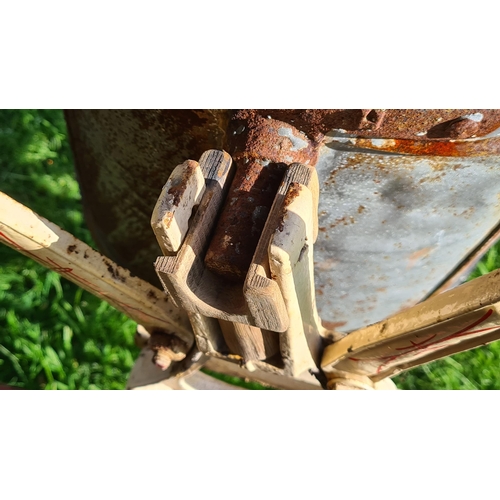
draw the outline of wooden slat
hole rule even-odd
[[[250,380],[265,384],[279,389],[298,390],[322,390],[321,385],[315,377],[306,372],[299,377],[291,377],[281,374],[262,371],[258,368],[253,371],[249,371],[240,367],[236,364],[222,359],[210,358],[203,367],[213,371]]]
[[[191,327],[186,313],[172,304],[163,292],[137,277],[131,276],[129,272],[59,227],[4,194],[0,192],[0,241],[54,271],[118,309],[134,320],[150,329],[158,328],[167,330],[176,334],[190,346],[195,342]]]
[[[286,332],[281,335],[281,346],[287,374],[297,375],[308,369],[315,369],[319,365],[323,342],[322,338],[323,328],[315,306],[313,249],[314,237],[314,221],[317,217],[317,202],[308,186],[318,185],[315,171],[309,167],[297,164],[292,166],[287,174],[290,178],[300,179],[304,184],[294,181],[283,180],[289,185],[279,212],[278,222],[269,246],[269,258],[271,273],[278,284],[284,299],[290,324]]]
[[[337,369],[368,376],[376,381],[410,368],[456,352],[467,350],[500,338],[500,269],[432,298],[388,319],[353,332],[325,349],[322,362],[323,368],[326,372]]]
[[[188,160],[175,168],[164,186],[153,211],[151,219],[151,225],[161,249],[164,255],[172,255],[178,251],[188,230],[188,223],[194,207],[199,203],[205,191],[205,179],[198,162]]]

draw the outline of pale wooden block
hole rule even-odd
[[[331,368],[326,372],[327,380],[327,389],[334,390],[397,390],[396,386],[390,378],[386,378],[379,381],[375,382],[368,376],[350,372],[343,371],[335,368]]]
[[[279,286],[285,302],[289,319],[289,326],[286,332],[286,336],[282,336],[282,351],[291,374],[295,375],[316,366],[308,345],[304,329],[303,311],[313,308],[312,297],[307,293],[311,287],[309,273],[312,267],[312,251],[313,229],[312,221],[313,201],[311,191],[305,186],[293,183],[289,188],[283,209],[281,224],[272,237],[269,247],[269,256],[271,272]],[[316,351],[320,347],[321,340],[318,330],[316,333]],[[305,296],[306,303],[301,303],[299,296]],[[320,354],[315,352],[316,358]]]
[[[224,341],[219,323],[219,320],[196,313],[189,312],[188,314],[195,336],[197,346],[200,352],[211,356],[216,355],[223,350],[224,345]]]
[[[133,390],[247,390],[244,388],[239,386],[235,386],[222,381],[201,372],[197,372],[185,377],[167,379],[151,384],[142,386],[134,387]]]
[[[391,379],[387,378],[375,383],[369,384],[365,384],[353,379],[349,378],[344,378],[342,379],[337,379],[331,380],[328,384],[328,389],[333,390],[397,390],[397,387]]]
[[[374,386],[375,390],[398,390],[396,385],[390,378],[386,378],[379,381],[375,382],[374,381]]]
[[[200,159],[200,163],[186,162],[175,170],[174,179],[170,178],[158,203],[153,219],[160,220],[161,224],[156,224],[157,235],[163,252],[167,257],[159,259],[157,267],[160,278],[176,302],[188,311],[191,316],[199,347],[202,352],[215,354],[218,344],[214,330],[216,326],[211,322],[207,321],[209,317],[220,318],[222,330],[218,325],[219,337],[223,335],[232,353],[241,356],[245,361],[268,358],[278,352],[279,346],[277,335],[263,331],[249,324],[252,320],[245,303],[241,286],[236,284],[229,284],[204,269],[203,257],[220,208],[231,179],[232,163],[230,156],[222,151],[211,150],[204,153]],[[165,213],[170,214],[172,193],[178,194],[177,207],[185,206],[185,243],[177,255],[168,254],[172,246],[169,241],[167,247],[165,241],[169,240],[162,217]],[[182,205],[182,196],[186,195],[186,203],[193,199],[186,186],[197,170],[206,181],[207,187],[203,193],[207,195],[200,198],[198,210],[189,227],[187,225],[193,204]],[[208,328],[208,336],[199,327],[202,323]],[[177,186],[173,192],[171,186]]]
[[[271,277],[268,249],[270,240],[276,229],[280,224],[286,194],[291,183],[297,182],[307,186],[314,184],[314,178],[317,174],[314,168],[299,164],[292,164],[287,170],[277,193],[254,254],[243,288],[245,299],[252,314],[260,324],[264,324],[267,318],[275,316],[280,318],[280,328],[263,327],[273,331],[282,332],[288,328],[289,324],[288,313],[279,286]]]
[[[187,160],[173,170],[159,197],[152,214],[151,225],[164,255],[172,254],[178,251],[188,230],[188,223],[195,205],[199,203],[205,191],[205,178],[198,162]]]
[[[280,190],[281,197],[272,208],[275,228],[271,237],[268,249],[270,272],[278,284],[284,300],[289,320],[289,326],[285,333],[281,335],[281,350],[285,363],[287,373],[296,375],[310,368],[316,369],[319,364],[322,347],[322,334],[324,330],[317,312],[315,303],[313,243],[317,235],[317,226],[318,184],[316,171],[310,167],[294,163],[287,172]]]
[[[200,163],[189,160],[178,166],[173,172],[168,180],[156,205],[152,218],[152,226],[164,255],[171,256],[180,248],[183,240],[188,231],[188,224],[195,204],[199,204],[205,191],[205,174],[210,185],[207,198],[199,210],[199,217],[192,222],[194,228],[186,245],[204,245],[210,233],[206,231],[215,219],[217,206],[216,202],[221,198],[221,187],[226,184],[227,177],[230,172],[231,161],[228,154],[214,151],[210,154],[203,154]],[[222,333],[232,353],[239,355],[245,360],[264,359],[276,353],[279,349],[277,336],[266,334],[256,327],[239,323],[234,323],[220,319],[219,337]],[[190,312],[199,344],[202,352],[210,352],[214,344],[220,344],[211,333],[215,326],[207,321],[209,317],[200,315],[208,311],[201,300],[191,301],[198,312]],[[201,268],[199,255],[190,254],[185,251],[177,261],[177,276],[172,276],[171,282],[176,285],[173,295],[177,300],[186,302],[186,296],[191,295],[193,282],[189,280],[190,267],[187,256],[196,257],[191,265]],[[201,322],[210,327],[208,332],[212,339],[210,348],[205,333],[196,328]],[[211,293],[216,297],[218,290],[208,288],[205,293]],[[198,299],[205,294],[198,288]],[[206,233],[198,231],[202,225]]]
[[[264,371],[264,363],[262,362],[254,362],[255,368],[251,371],[241,367],[237,364],[226,360],[210,357],[204,365],[207,369],[232,376],[235,376],[265,384],[279,389],[296,390],[322,390],[321,385],[315,377],[307,372],[295,377],[287,376],[277,371]],[[266,365],[265,370],[269,369],[270,365]]]

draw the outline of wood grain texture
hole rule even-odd
[[[277,227],[279,226],[286,194],[291,183],[296,182],[306,186],[314,182],[315,168],[293,163],[288,169],[280,186],[272,206],[257,247],[244,284],[244,294],[252,314],[257,317],[269,315],[274,303],[274,308],[279,310],[280,317],[284,318],[280,329],[272,328],[267,329],[280,332],[284,331],[289,327],[288,312],[278,285],[274,280],[270,280],[271,273],[269,265],[269,256],[268,252],[269,242]]]
[[[259,367],[260,363],[255,363],[255,369],[251,371],[241,367],[237,364],[233,362],[212,357],[205,363],[204,367],[213,371],[229,375],[247,379],[261,383],[280,389],[295,390],[321,390],[322,388],[320,384],[316,378],[307,372],[296,377],[287,376],[279,372],[264,371]]]
[[[272,331],[284,331],[288,325],[288,319],[282,298],[276,283],[269,278],[265,272],[255,273],[250,280],[253,284],[252,290],[260,296],[258,306],[246,296],[240,284],[229,282],[206,269],[203,261],[217,217],[228,188],[233,171],[231,158],[226,152],[212,150],[203,154],[199,161],[200,167],[207,181],[205,193],[193,218],[183,244],[177,255],[158,258],[154,266],[165,288],[179,306],[187,311],[228,321],[245,324]]]
[[[231,171],[231,159],[225,152],[210,151],[203,154],[199,163],[188,160],[176,169],[165,185],[152,218],[152,224],[163,252],[168,257],[160,261],[164,267],[158,267],[160,278],[177,303],[192,314],[197,324],[203,323],[209,327],[210,342],[204,333],[200,333],[199,338],[202,352],[222,352],[220,341],[216,340],[215,325],[199,317],[217,317],[221,322],[218,334],[223,336],[231,354],[238,355],[245,361],[268,359],[279,351],[279,342],[277,334],[237,321],[233,314],[236,309],[241,315],[249,315],[240,284],[227,282],[204,268],[203,258],[210,235],[228,185]],[[195,203],[201,203],[196,214],[188,229],[188,222]],[[187,234],[186,244],[177,256],[171,254],[174,249],[180,249],[180,243]],[[207,187],[201,190],[199,176],[207,178]],[[175,216],[180,220],[172,234],[172,222]],[[207,191],[207,196],[202,197],[200,193]],[[248,323],[253,322],[253,318],[248,317]],[[271,308],[271,318],[274,312]],[[214,343],[218,346],[215,350]]]
[[[259,360],[265,360],[272,357],[279,352],[279,334],[275,332],[266,331],[252,326],[239,323],[235,323],[219,320],[222,333],[231,353],[240,355],[245,362]]]
[[[322,365],[325,372],[336,369],[369,376],[374,382],[415,366],[458,352],[466,350],[500,339],[500,269],[434,297],[405,311],[383,321],[351,333],[344,338],[326,348],[323,356]]]
[[[199,203],[205,191],[205,179],[198,162],[188,160],[175,168],[164,186],[153,211],[151,219],[151,226],[164,255],[172,255],[178,251],[188,230],[188,223],[195,205]]]
[[[315,204],[312,193],[305,185],[293,183],[289,186],[282,209],[279,226],[273,235],[269,247],[269,258],[271,271],[279,286],[284,299],[291,325],[281,337],[281,350],[288,375],[296,375],[308,369],[315,369],[319,365],[323,342],[321,335],[323,328],[316,310],[314,288],[313,252]],[[297,169],[309,167],[297,166]]]

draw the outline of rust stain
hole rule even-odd
[[[188,347],[186,343],[174,334],[158,329],[154,329],[148,341],[148,346],[154,353],[153,362],[160,368],[165,369],[168,367],[171,361],[180,361],[185,358]]]
[[[321,136],[334,129],[339,129],[358,137],[402,139],[438,139],[476,136],[480,137],[495,131],[500,125],[500,110],[472,109],[354,109],[291,110],[279,109],[275,110],[248,110],[262,117],[270,116],[274,119],[285,121],[293,125],[314,140],[320,140]],[[465,118],[473,114],[482,115],[482,119],[477,122]],[[470,121],[474,124],[458,124],[463,121]]]
[[[264,166],[256,160],[252,160],[245,166],[249,168],[238,168],[231,186],[209,247],[205,257],[205,265],[212,271],[227,278],[238,281],[244,280],[273,201],[282,179],[286,166],[282,164]]]
[[[315,265],[316,269],[326,271],[332,269],[338,262],[335,258],[330,258],[322,261],[316,262],[315,261]]]
[[[322,320],[321,320],[323,327],[329,330],[334,330],[343,326],[346,325],[347,322],[333,322]]]
[[[409,256],[408,261],[407,269],[409,269],[413,267],[417,264],[419,260],[423,259],[429,256],[432,251],[434,251],[434,247],[427,247],[422,249],[421,249],[414,252]]]
[[[323,137],[319,135],[318,140],[312,139],[287,119],[283,120],[265,117],[254,110],[239,110],[233,116],[229,127],[228,142],[228,150],[236,162],[252,158],[273,163],[299,163],[315,165]],[[243,131],[239,134],[234,133],[243,126]]]
[[[344,225],[345,226],[356,223],[356,221],[353,216],[349,215],[347,215],[340,218],[337,218],[334,223],[331,224],[330,227],[332,229],[340,225]]]
[[[105,263],[109,273],[111,274],[114,279],[123,282],[127,281],[126,280],[126,278],[119,273],[118,269],[114,268],[111,263],[110,264],[107,260],[103,259],[104,264]]]
[[[300,183],[296,182],[291,182],[288,190],[283,202],[283,207],[285,208],[289,206],[298,196],[302,190],[302,187]]]
[[[358,139],[354,140],[354,145],[358,147],[379,151],[419,156],[467,157],[475,157],[486,156],[500,153],[500,137],[493,137],[493,138],[469,141],[436,141],[426,140],[396,139],[388,141],[379,147],[375,147],[370,139]]]
[[[239,212],[245,215],[230,239],[219,238],[221,246],[227,245],[227,253],[233,253],[238,244],[249,255],[259,236],[259,227],[275,195],[276,183],[265,181],[266,172],[261,175],[257,173],[276,166],[278,171],[293,162],[315,164],[319,148],[332,129],[341,129],[356,137],[356,145],[375,151],[385,151],[409,155],[409,164],[413,155],[459,157],[500,154],[500,138],[464,140],[465,135],[479,138],[497,129],[500,124],[500,110],[463,109],[453,110],[364,110],[360,109],[302,110],[70,110],[65,113],[83,200],[85,219],[100,250],[114,261],[129,269],[135,274],[159,287],[152,264],[159,250],[150,227],[150,215],[161,189],[174,167],[188,158],[198,158],[207,149],[226,149],[235,159],[238,171],[247,167],[250,172],[240,177],[241,187],[255,186],[254,192],[261,196],[261,202],[247,191],[237,190],[228,199],[247,196],[247,201],[236,201]],[[475,113],[484,115],[482,120],[469,123],[464,117]],[[374,147],[370,138],[387,138],[383,147]],[[278,135],[277,130],[284,127],[290,130],[289,136]],[[245,257],[237,267],[245,271]],[[297,140],[306,144],[304,148],[296,148]],[[227,226],[222,218],[217,229]]]
[[[285,214],[284,209],[290,205],[298,196],[302,190],[301,184],[296,182],[291,182],[289,186],[288,190],[283,201],[283,214],[280,219],[277,225],[278,231],[282,232],[284,228]],[[300,256],[299,259],[300,262]]]
[[[184,162],[185,168],[182,177],[176,180],[168,191],[168,194],[173,197],[173,205],[178,207],[184,193],[186,190],[188,182],[193,173],[199,165],[198,162],[192,160],[188,160]]]
[[[462,119],[450,124],[448,129],[447,134],[450,138],[457,139],[463,139],[470,138],[475,136],[479,130],[479,123],[469,119]]]
[[[244,280],[271,207],[287,166],[296,163],[314,166],[317,160],[321,143],[313,141],[305,134],[289,123],[264,116],[253,110],[242,110],[235,112],[231,120],[226,148],[230,153],[236,165],[236,172],[211,241],[205,257],[205,264],[208,269],[230,280],[240,282]]]

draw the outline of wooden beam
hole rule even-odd
[[[194,336],[186,313],[174,305],[162,291],[137,277],[131,276],[129,272],[59,227],[6,195],[0,191],[0,241],[46,267],[52,270],[108,303],[148,329],[162,329],[175,333],[191,347],[194,342]]]

